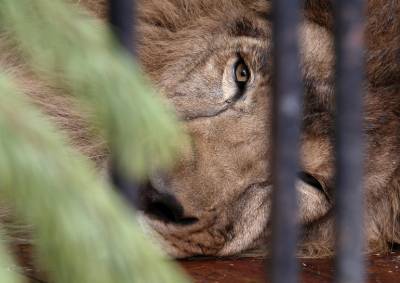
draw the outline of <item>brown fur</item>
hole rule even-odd
[[[192,139],[192,150],[181,157],[173,170],[154,176],[152,184],[157,191],[171,194],[183,205],[185,217],[197,217],[199,221],[190,225],[175,225],[144,214],[143,219],[163,241],[168,252],[174,256],[239,254],[251,250],[259,252],[270,231],[269,226],[271,181],[270,164],[271,149],[268,137],[270,130],[271,78],[271,28],[269,3],[262,0],[141,0],[139,8],[140,35],[139,59],[159,89],[175,107]],[[400,4],[393,0],[369,0],[367,12],[366,52],[365,123],[366,148],[365,159],[365,230],[369,251],[386,250],[400,241],[399,213],[400,205],[400,170],[398,165],[400,149],[399,42],[400,38]],[[301,153],[302,170],[314,176],[323,186],[323,192],[299,180],[297,185],[300,207],[298,218],[304,230],[300,254],[310,256],[331,255],[333,242],[333,220],[332,215],[334,162],[332,138],[334,125],[333,76],[332,5],[327,1],[308,0],[304,6],[304,19],[301,30],[302,73],[305,86],[305,101]],[[0,66],[15,73],[21,86],[69,133],[75,145],[90,157],[105,156],[104,148],[83,129],[84,120],[71,106],[71,102],[53,94],[60,91],[46,85],[31,74],[17,54],[0,39]],[[232,98],[237,91],[231,72],[238,53],[251,70],[252,77],[243,96],[236,100]],[[106,14],[104,1],[98,0],[78,1],[103,18]]]

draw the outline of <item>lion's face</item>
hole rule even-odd
[[[139,0],[139,59],[161,93],[175,109],[191,139],[191,145],[182,154],[173,168],[166,172],[156,172],[148,185],[140,194],[144,222],[152,228],[155,236],[161,239],[170,255],[180,257],[195,255],[229,255],[256,250],[264,246],[270,232],[271,194],[272,189],[271,166],[272,147],[270,143],[272,112],[272,54],[270,9],[268,0]],[[400,33],[399,3],[385,0],[369,0],[367,12],[365,92],[364,99],[364,161],[365,236],[370,250],[384,250],[393,242],[400,243],[400,83],[399,43]],[[301,70],[304,86],[303,126],[301,134],[299,178],[296,187],[298,195],[299,211],[296,216],[302,228],[302,249],[306,255],[325,255],[331,252],[334,238],[332,209],[334,205],[334,156],[333,152],[334,132],[333,51],[331,1],[305,0],[304,5],[304,18],[300,29],[302,65]],[[33,81],[29,71],[24,73],[25,66],[13,58],[20,57],[0,40],[0,66],[19,74],[21,83],[27,93],[69,133],[75,146],[100,164],[105,154],[103,144],[89,135],[83,118],[72,109],[70,101],[39,80]],[[106,15],[106,0],[71,0],[83,4],[100,17]]]
[[[237,2],[226,15],[217,11],[185,27],[175,27],[161,21],[154,23],[154,14],[142,27],[144,38],[141,50],[142,61],[167,99],[175,108],[191,138],[191,147],[180,158],[175,167],[169,171],[156,174],[142,195],[146,221],[163,238],[170,253],[175,256],[206,255],[232,255],[251,248],[257,248],[264,240],[269,231],[271,196],[270,140],[271,128],[272,79],[271,24],[267,16],[269,7],[265,4],[246,8]],[[307,155],[303,159],[305,173],[297,184],[300,201],[300,222],[310,223],[323,217],[330,208],[329,200],[320,183],[312,185],[313,175],[318,173],[319,183],[331,176],[330,144],[327,138],[311,139],[304,137],[303,150],[314,147],[313,156]],[[326,96],[330,90],[327,82],[331,80],[331,42],[329,34],[322,28],[310,23],[304,23],[301,30],[303,41],[302,50],[304,61],[302,68],[308,82],[307,88],[313,88],[313,96],[317,90]],[[305,44],[314,41],[316,45]]]
[[[226,36],[219,38],[210,37],[209,46],[204,50],[200,50],[192,55],[188,64],[177,64],[166,70],[165,77],[168,84],[164,89],[165,94],[175,107],[191,138],[191,148],[181,158],[172,171],[154,177],[151,183],[156,191],[172,195],[182,207],[183,211],[181,215],[160,221],[151,221],[157,231],[163,235],[168,242],[177,247],[178,255],[207,254],[228,254],[237,252],[253,244],[261,235],[268,221],[270,183],[268,155],[270,157],[269,135],[270,127],[269,118],[270,92],[268,66],[269,43],[259,38]],[[176,208],[172,205],[168,209],[173,213]],[[147,211],[153,214],[157,206]],[[170,84],[172,74],[174,83]],[[184,221],[189,218],[189,222]]]

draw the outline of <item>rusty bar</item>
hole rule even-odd
[[[272,242],[271,281],[275,283],[294,283],[298,281],[298,264],[295,256],[297,243],[297,200],[295,188],[296,176],[298,169],[298,142],[300,130],[302,103],[302,88],[299,65],[299,15],[300,1],[294,0],[274,0],[273,5],[274,79],[273,84],[273,134],[272,138],[274,149],[272,158],[273,162],[273,182],[274,186],[272,216]]]
[[[364,1],[360,0],[336,0],[334,5],[336,24],[335,32],[336,40],[336,131],[336,222],[337,240],[336,274],[335,283],[359,283],[364,282],[364,271],[362,251],[363,247],[363,229],[362,173],[363,160],[362,143],[362,125],[363,61],[363,45],[364,25],[363,21]]]
[[[136,54],[136,48],[135,44],[136,38],[135,28],[136,8],[136,4],[134,0],[109,0],[109,22],[114,31],[117,38],[123,47],[131,53],[134,58]],[[129,202],[133,206],[137,208],[139,207],[139,186],[135,180],[126,178],[128,176],[122,176],[119,169],[118,160],[112,157],[110,169],[110,178],[114,185]]]

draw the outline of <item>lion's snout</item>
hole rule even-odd
[[[139,209],[143,211],[149,218],[155,219],[169,224],[186,225],[190,225],[196,223],[199,219],[196,217],[191,215],[187,215],[184,207],[180,201],[173,195],[171,193],[158,191],[152,184],[153,183],[149,182],[144,186],[142,187],[139,193]]]

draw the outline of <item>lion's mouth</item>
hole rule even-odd
[[[324,192],[324,190],[322,184],[312,175],[307,172],[303,171],[299,171],[297,175],[299,176],[297,177],[305,183],[323,192]]]
[[[300,171],[299,173],[298,171],[298,178],[305,183],[310,186],[317,190],[317,191],[323,195],[328,202],[331,202],[331,198],[324,183],[316,177],[308,172],[304,171]]]
[[[173,196],[161,194],[151,185],[145,189],[149,190],[141,210],[143,212],[141,220],[146,223],[146,226],[151,229],[150,233],[161,242],[164,249],[171,257],[210,256],[220,256],[237,254],[242,250],[246,250],[253,241],[262,233],[263,219],[267,213],[265,200],[269,199],[266,195],[270,191],[266,181],[250,184],[242,195],[242,197],[227,207],[212,208],[206,209],[194,217],[186,215],[183,207],[176,200]],[[232,215],[232,212],[224,208],[229,207],[234,210],[237,215]],[[239,231],[238,227],[246,227],[246,231]],[[247,235],[245,241],[243,241],[243,235]],[[240,225],[237,221],[241,222],[247,225]],[[251,226],[258,227],[254,230]],[[230,246],[236,247],[232,250]],[[257,213],[252,216],[252,212]]]
[[[143,197],[142,211],[144,212],[144,219],[163,244],[164,249],[173,257],[185,257],[197,255],[222,256],[236,255],[249,249],[254,249],[258,243],[264,243],[268,230],[272,188],[271,182],[263,181],[247,186],[240,198],[232,203],[229,211],[222,208],[206,211],[194,216],[186,215],[184,208],[171,194],[158,192],[150,183],[146,188],[147,193]],[[308,191],[315,189],[316,195],[325,195],[325,190],[322,183],[315,177],[307,172],[301,171],[298,175],[298,180],[309,186]],[[303,193],[309,194],[307,190]]]

